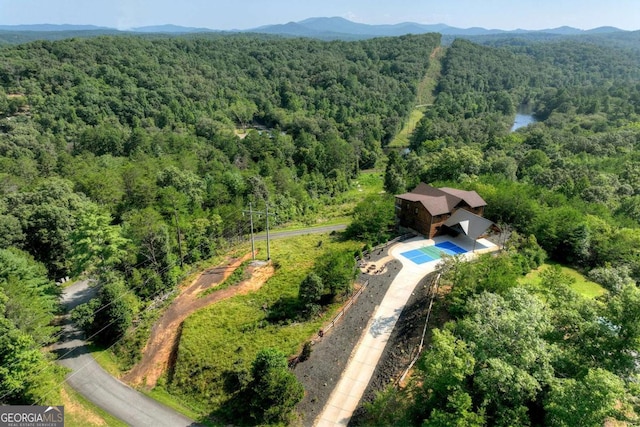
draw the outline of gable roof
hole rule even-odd
[[[451,188],[446,187],[442,187],[440,190],[449,194],[451,194],[465,201],[470,207],[475,208],[482,206],[486,206],[486,203],[477,192],[473,191],[468,191]]]
[[[486,202],[474,191],[459,190],[445,187],[439,189],[424,183],[420,183],[415,189],[408,193],[398,195],[395,197],[412,202],[420,202],[432,216],[445,214],[452,212],[461,201],[463,201],[472,208],[476,208],[482,206],[486,206]]]
[[[486,232],[494,224],[492,221],[460,208],[452,216],[445,221],[444,225],[454,229],[463,233],[473,240],[475,240]]]

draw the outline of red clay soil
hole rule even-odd
[[[188,316],[198,310],[221,300],[235,296],[245,294],[258,289],[274,274],[274,267],[270,264],[259,266],[251,266],[247,269],[251,275],[249,279],[235,285],[211,293],[198,299],[199,294],[220,284],[230,275],[245,261],[252,255],[248,254],[241,258],[233,259],[229,262],[204,271],[188,286],[181,290],[180,295],[176,297],[160,319],[154,324],[148,341],[144,349],[141,361],[132,368],[122,379],[132,386],[143,386],[153,388],[162,374],[168,369],[170,357],[179,342],[178,334],[182,323]]]

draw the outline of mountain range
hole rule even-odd
[[[563,27],[541,30],[528,30],[520,29],[508,31],[499,29],[487,29],[479,27],[465,28],[452,27],[445,24],[422,24],[411,22],[407,22],[390,25],[373,25],[354,22],[338,17],[330,18],[311,18],[297,22],[290,22],[286,24],[262,26],[248,31],[273,34],[320,36],[328,36],[333,35],[337,37],[342,35],[375,37],[380,36],[398,36],[408,34],[418,34],[436,32],[445,35],[478,36],[482,35],[507,34],[544,33],[562,35],[574,35],[594,33],[618,32],[623,30],[613,27],[601,27],[586,31],[570,27]]]
[[[419,34],[436,32],[448,36],[472,37],[477,36],[504,35],[546,34],[561,36],[626,32],[614,27],[603,27],[587,30],[583,30],[566,26],[541,30],[530,30],[518,29],[514,30],[488,29],[479,27],[465,28],[458,28],[443,24],[421,24],[413,22],[407,22],[389,25],[373,25],[353,22],[339,17],[317,17],[289,23],[263,26],[249,29],[225,31],[227,33],[260,33],[293,37],[306,37],[324,39],[357,39],[386,36],[399,36],[407,34]],[[22,33],[22,34],[35,32],[46,33],[50,36],[45,38],[58,38],[55,33],[73,32],[75,37],[83,32],[90,34],[121,33],[122,31],[112,28],[87,25],[63,25],[41,24],[39,25],[18,25],[14,26],[0,25],[0,32]],[[205,28],[186,27],[169,24],[165,25],[138,27],[123,31],[130,33],[186,34],[222,31]]]

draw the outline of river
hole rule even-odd
[[[521,105],[518,109],[516,115],[514,123],[511,129],[512,132],[522,127],[526,127],[530,124],[537,122],[533,115],[531,107],[527,105]]]

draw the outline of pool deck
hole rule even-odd
[[[473,241],[464,238],[438,237],[433,239],[415,238],[396,244],[390,248],[389,254],[402,263],[402,268],[391,284],[381,303],[367,325],[353,351],[347,365],[322,412],[315,421],[314,426],[319,427],[347,426],[365,391],[400,315],[416,286],[426,275],[434,271],[439,263],[440,259],[418,264],[400,254],[444,241],[450,241],[469,252],[459,256],[469,260],[480,254],[498,250],[497,246],[483,238],[476,242],[476,251],[473,253]]]

